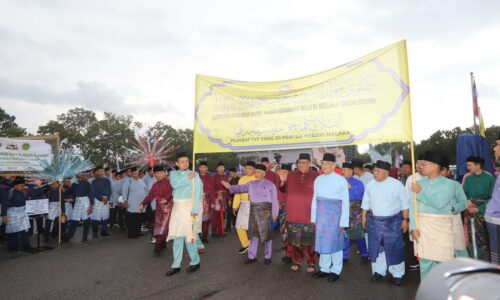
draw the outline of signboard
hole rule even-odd
[[[50,163],[52,160],[52,146],[42,139],[20,139],[0,138],[0,172],[21,172],[25,171],[30,172],[42,171],[43,169],[39,163],[39,159],[45,159]]]
[[[44,214],[48,214],[49,210],[49,201],[48,197],[43,199],[29,200],[26,201],[26,211],[28,216]]]

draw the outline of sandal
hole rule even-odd
[[[296,263],[293,263],[291,267],[290,266],[291,270],[295,271],[298,271],[300,269],[300,265]]]
[[[309,265],[307,268],[306,273],[314,273],[315,271],[315,266],[313,265]]]

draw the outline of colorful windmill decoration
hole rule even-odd
[[[179,147],[171,146],[171,139],[162,139],[156,134],[153,138],[145,137],[139,137],[132,141],[132,147],[127,149],[129,158],[132,164],[138,166],[143,166],[147,165],[153,167],[155,163],[159,163],[166,160],[167,157],[175,151]]]

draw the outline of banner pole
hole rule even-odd
[[[60,208],[58,224],[59,229],[58,240],[59,245],[61,245],[62,239],[62,204],[63,206],[62,199],[62,186],[64,179],[65,178],[61,178],[61,180],[59,188],[59,200]],[[58,133],[57,135],[57,139],[58,147],[57,151],[59,151],[59,156],[61,151],[61,146],[60,137]]]

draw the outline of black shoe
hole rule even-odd
[[[88,241],[85,239],[86,240],[82,240],[81,243],[84,245],[88,245]]]
[[[419,271],[420,269],[419,265],[418,263],[414,265],[410,265],[409,268],[410,271]]]
[[[244,262],[244,264],[248,264],[246,265],[254,263],[258,260],[257,259],[253,259],[247,258]]]
[[[49,243],[50,242],[50,238],[47,237],[43,239],[43,243]]]
[[[330,273],[328,278],[328,282],[333,282],[337,281],[340,277],[340,275],[334,273]]]
[[[285,257],[282,257],[282,262],[286,264],[290,264],[292,261],[293,260],[289,257],[287,256],[283,256]]]
[[[146,234],[140,233],[136,235],[139,237],[144,236]]]
[[[325,272],[319,271],[313,273],[313,277],[319,279],[317,278],[322,278],[327,277],[331,274]]]
[[[402,278],[398,278],[394,277],[393,280],[393,284],[397,286],[400,286],[402,283]]]
[[[227,228],[223,231],[227,232],[231,232],[231,228]]]
[[[197,265],[192,265],[188,267],[186,271],[188,272],[186,273],[193,273],[199,270],[200,268],[200,264],[195,264]]]
[[[271,259],[265,259],[264,262],[265,265],[267,265],[271,264]]]
[[[166,271],[166,276],[170,277],[171,276],[176,274],[180,272],[180,268],[172,268],[172,269],[167,272]]]
[[[98,235],[97,234],[93,234],[93,236],[92,237],[96,239],[98,238]]]
[[[154,249],[153,253],[154,251],[154,254],[155,257],[160,257],[161,250],[160,252],[160,250]]]
[[[239,254],[243,254],[247,253],[248,249],[248,247],[243,247],[245,248],[240,248],[238,252]]]
[[[361,264],[368,264],[369,262],[369,261],[368,257],[361,257]]]
[[[102,232],[101,235],[101,237],[109,237],[110,235],[110,234],[106,232]]]
[[[126,231],[126,229],[122,227],[118,229],[120,230],[118,231],[124,232],[122,231]]]
[[[385,278],[384,277],[384,276],[381,275],[375,272],[372,276],[370,280],[372,282],[377,282]]]
[[[209,242],[209,240],[207,239],[202,240],[204,239],[201,240],[203,244],[208,244]]]
[[[349,261],[349,259],[343,259],[343,263],[348,263]]]
[[[220,234],[218,233],[213,233],[210,235],[214,238],[219,238],[220,236]]]

